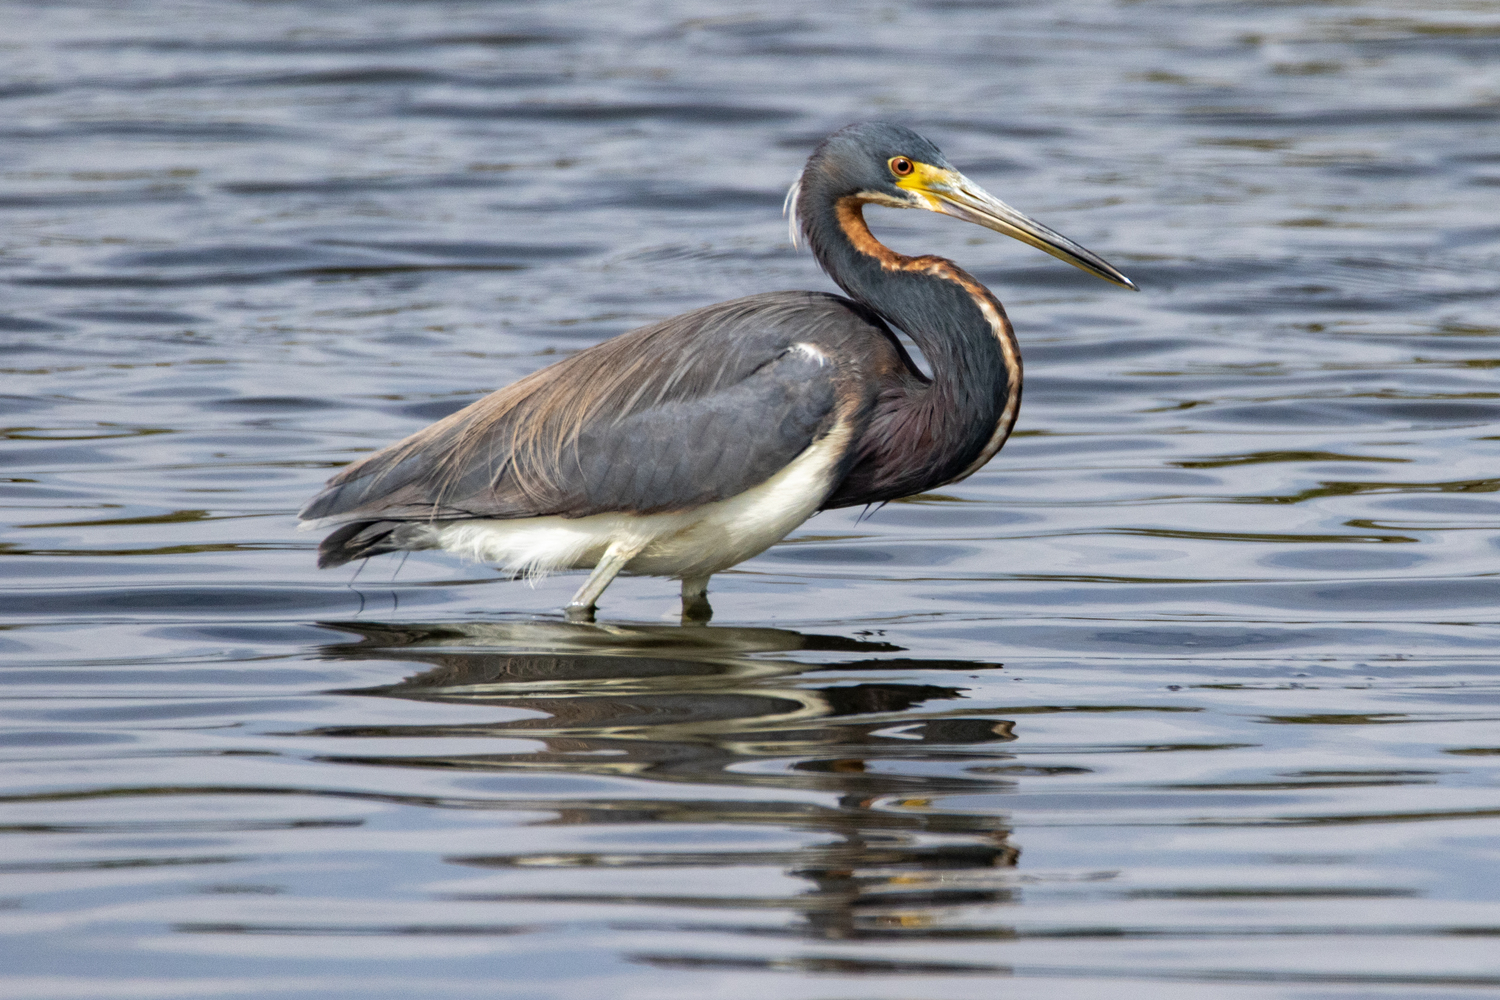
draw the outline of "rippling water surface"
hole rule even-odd
[[[7,524],[0,546],[0,993],[8,998],[439,997],[966,1000],[970,998],[1464,998],[1500,990],[1500,503],[1500,324],[1500,8],[1468,2],[641,3],[13,2],[0,9],[0,484]],[[988,189],[1116,262],[1146,290],[1131,296],[995,234],[924,214],[879,212],[875,228],[899,250],[951,255],[997,290],[1017,326],[1029,370],[1019,434],[985,471],[939,495],[817,517],[771,551],[715,579],[713,625],[679,628],[670,582],[618,581],[594,627],[560,621],[574,578],[528,586],[432,553],[321,573],[291,514],[333,469],[567,353],[651,320],[727,297],[830,283],[786,242],[781,196],[815,140],[845,122],[883,115],[915,124]]]

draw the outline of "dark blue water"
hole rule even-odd
[[[900,3],[14,2],[0,8],[0,493],[6,506],[0,561],[0,995],[10,998],[784,998],[788,1000],[1470,997],[1500,991],[1500,459],[1500,9],[1482,3]],[[838,126],[872,116],[907,121],[998,196],[1106,256],[1144,287],[1131,296],[993,233],[921,213],[871,212],[877,232],[899,250],[950,255],[997,290],[1018,329],[1029,373],[1018,436],[972,480],[874,513],[829,512],[715,582],[712,627],[679,628],[672,583],[630,578],[610,587],[598,626],[566,625],[557,611],[579,581],[514,582],[435,553],[321,573],[292,513],[335,468],[563,355],[652,320],[740,294],[830,285],[787,241],[780,200],[815,141]]]

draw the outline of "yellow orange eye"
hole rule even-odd
[[[913,172],[914,168],[912,161],[903,156],[892,157],[888,162],[889,167],[894,174],[898,176],[905,176],[909,175]]]

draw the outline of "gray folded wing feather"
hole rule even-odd
[[[798,344],[838,342],[846,337],[891,336],[865,310],[847,300],[823,293],[771,293],[720,304],[628,333],[529,376],[412,436],[343,470],[302,510],[302,518],[333,523],[374,520],[397,521],[527,517],[554,514],[574,517],[609,511],[648,513],[684,509],[732,496],[763,482],[803,451],[830,424],[835,407],[837,368],[823,355]]]

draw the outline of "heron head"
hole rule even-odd
[[[814,182],[822,196],[837,201],[845,198],[896,208],[917,208],[937,212],[1001,232],[1115,284],[1137,291],[1133,282],[1099,256],[1000,201],[953,167],[936,145],[910,129],[894,123],[877,121],[852,124],[832,134],[815,150],[787,199],[794,211],[802,189]]]

